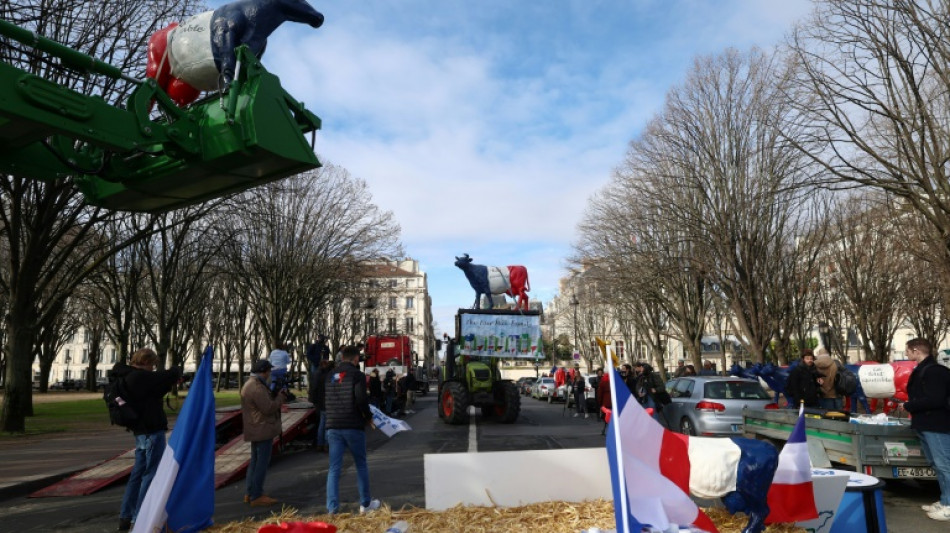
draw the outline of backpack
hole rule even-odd
[[[136,423],[138,419],[138,415],[132,407],[125,399],[128,397],[124,378],[116,378],[110,377],[110,383],[106,386],[103,394],[103,398],[107,406],[111,424],[129,428]]]
[[[840,395],[848,397],[852,396],[856,392],[858,385],[858,379],[854,372],[848,369],[838,361],[837,366],[837,370],[835,378],[835,392]]]

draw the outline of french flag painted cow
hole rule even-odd
[[[506,294],[517,300],[516,309],[528,310],[528,297],[527,293],[530,289],[530,285],[527,270],[524,266],[491,267],[474,264],[467,253],[460,257],[456,257],[455,265],[463,271],[470,284],[476,293],[473,309],[479,309],[481,296],[486,295],[490,300],[492,295],[499,294]]]
[[[845,410],[853,414],[859,404],[866,413],[875,413],[879,400],[883,400],[883,412],[888,414],[896,408],[899,402],[907,401],[907,384],[909,377],[916,365],[914,361],[902,360],[884,364],[868,361],[843,365],[858,376],[858,386],[854,394],[847,398]],[[789,367],[781,367],[770,364],[757,363],[748,369],[735,364],[730,369],[730,374],[742,377],[761,377],[776,394],[776,403],[780,393],[785,395],[789,405],[795,405],[796,401],[784,393],[789,371],[799,362],[795,361]]]
[[[746,438],[723,438],[690,436],[667,430],[652,418],[652,409],[644,409],[633,399],[626,386],[615,386],[616,404],[608,413],[608,422],[618,417],[610,432],[619,427],[621,446],[633,465],[645,465],[671,481],[683,492],[704,499],[719,498],[730,513],[745,512],[749,518],[743,533],[759,533],[764,530],[766,519],[770,512],[768,496],[779,461],[779,451],[769,442]],[[659,498],[666,503],[661,486],[649,483],[632,474],[632,484],[642,483],[632,489],[643,493],[646,502]],[[710,531],[698,523],[680,519],[675,521],[681,524],[692,523]],[[619,381],[619,375],[614,371],[615,379]],[[624,466],[634,472],[635,467]]]
[[[285,21],[305,23],[317,29],[323,24],[324,16],[303,0],[239,0],[188,18],[181,24],[173,23],[152,35],[148,41],[146,76],[155,79],[159,86],[180,106],[193,102],[202,91],[210,91],[226,87],[235,77],[236,61],[234,50],[241,45],[247,45],[252,53],[259,59],[264,52],[268,36]]]

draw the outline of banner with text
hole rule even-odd
[[[457,351],[458,355],[503,357],[508,358],[542,358],[540,315],[501,315],[479,314],[461,314],[460,320],[461,334]]]

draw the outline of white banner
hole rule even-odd
[[[377,407],[371,404],[370,407],[373,417],[373,423],[378,430],[382,431],[386,436],[391,437],[401,431],[407,431],[413,429],[405,421],[391,418],[382,413]]]
[[[463,313],[460,317],[461,336],[457,351],[458,355],[479,356],[489,356],[511,358],[541,358],[542,354],[540,319],[538,315],[489,314]]]

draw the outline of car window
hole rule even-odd
[[[705,388],[705,397],[712,399],[759,399],[764,400],[771,399],[769,395],[762,387],[759,383],[750,381],[709,382]]]
[[[692,380],[684,379],[678,379],[675,384],[673,390],[671,394],[672,397],[683,398],[689,397],[691,393],[693,382]]]

